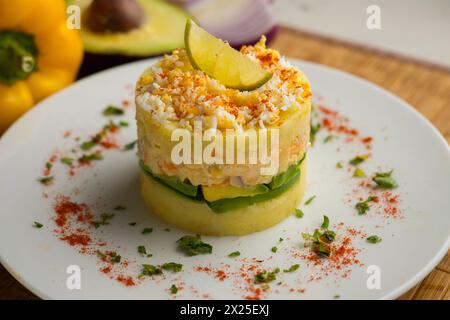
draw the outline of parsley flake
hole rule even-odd
[[[38,179],[38,181],[42,184],[46,186],[52,185],[54,181],[54,177],[52,176],[48,176],[50,177],[43,177]]]
[[[113,214],[103,213],[102,215],[101,213],[100,220],[98,221],[93,221],[92,224],[93,224],[95,228],[99,228],[101,226],[109,225],[110,222],[115,215]]]
[[[365,161],[370,157],[367,155],[359,155],[349,161],[349,165],[350,164],[354,166],[356,166]]]
[[[268,283],[273,281],[276,280],[276,274],[280,272],[280,270],[281,269],[277,268],[272,271],[269,271],[265,270],[257,273],[254,278],[254,282],[255,284]]]
[[[306,200],[304,204],[307,205],[311,204],[316,197],[315,195]]]
[[[363,178],[367,176],[365,172],[361,169],[360,168],[356,168],[354,172],[353,177],[359,178]]]
[[[378,187],[383,188],[389,189],[396,188],[398,185],[396,181],[391,177],[393,170],[392,170],[388,172],[381,172],[375,173],[375,174],[372,178],[372,180],[376,183]]]
[[[177,286],[173,284],[172,285],[170,288],[171,295],[172,294],[176,294],[178,291],[179,290]]]
[[[181,238],[177,241],[179,249],[183,251],[189,256],[194,256],[200,254],[208,254],[212,253],[212,247],[210,244],[204,243],[201,239],[200,235],[196,235],[194,236],[190,235],[186,235]]]
[[[183,265],[178,263],[172,262],[167,262],[169,263],[165,263],[162,265],[162,269],[174,272],[175,273],[182,271],[182,269]]]
[[[373,236],[369,236],[366,240],[367,240],[367,242],[374,244],[381,242],[382,240],[379,236],[375,235],[371,235]]]
[[[366,200],[359,202],[355,205],[355,207],[357,210],[359,215],[364,215],[370,209],[369,202],[372,202],[377,200],[377,197],[373,196],[369,196]]]
[[[65,158],[61,158],[60,161],[63,165],[64,164],[68,166],[72,166],[73,162],[73,159],[72,158],[64,157]]]
[[[295,211],[295,216],[298,218],[302,218],[304,216],[304,212],[300,209],[296,208]]]
[[[289,267],[291,268],[285,269],[282,271],[285,273],[290,273],[294,272],[299,269],[300,265],[299,264],[295,264],[291,266]]]
[[[43,224],[40,223],[35,221],[33,225],[34,227],[39,229],[43,227]]]
[[[153,228],[144,228],[141,233],[145,235],[145,234],[149,234],[153,232]]]
[[[134,141],[125,145],[124,147],[124,151],[129,151],[134,149],[136,144],[137,144],[137,140]]]
[[[158,275],[162,274],[162,269],[159,267],[152,265],[147,264],[143,264],[142,266],[143,268],[140,275],[138,276],[141,278],[145,276],[149,276]]]
[[[112,105],[108,105],[102,112],[104,116],[120,116],[124,115],[124,110],[118,107]]]

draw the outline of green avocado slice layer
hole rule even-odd
[[[264,193],[249,197],[242,197],[227,199],[223,199],[212,202],[207,202],[208,206],[216,213],[222,213],[250,205],[260,202],[272,199],[277,197],[289,189],[293,185],[297,182],[301,175],[300,170],[298,170],[297,174],[293,176],[281,186]]]
[[[172,177],[159,175],[155,174],[140,160],[139,164],[143,171],[151,178],[165,186],[175,191],[179,194],[192,200],[204,202],[210,207],[213,212],[218,213],[222,213],[278,197],[296,183],[301,176],[301,171],[300,167],[305,157],[305,155],[299,162],[289,167],[286,171],[281,173],[274,177],[272,181],[268,184],[259,185],[268,191],[257,195],[245,197],[227,198],[209,202],[205,200],[199,187],[185,182],[180,181],[177,177],[173,176]]]
[[[198,194],[198,187],[188,183],[180,181],[177,177],[173,176],[172,177],[168,176],[164,176],[155,174],[141,161],[139,163],[141,167],[146,173],[159,182],[189,197],[196,198]]]

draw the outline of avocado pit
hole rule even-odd
[[[93,0],[87,11],[87,26],[91,31],[99,33],[114,33],[127,32],[138,28],[142,26],[147,18],[144,10],[137,0]]]

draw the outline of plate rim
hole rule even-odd
[[[289,62],[295,65],[306,66],[321,69],[322,71],[334,73],[352,81],[360,82],[370,89],[375,91],[392,99],[406,111],[409,112],[425,125],[431,131],[442,146],[446,148],[450,156],[450,146],[437,128],[433,125],[431,121],[410,104],[386,89],[366,79],[352,73],[329,66],[309,61],[294,58],[286,57]],[[65,94],[74,87],[82,84],[98,77],[101,77],[108,73],[112,73],[138,65],[148,66],[156,61],[160,60],[161,57],[150,58],[131,62],[103,70],[90,75],[72,83],[63,89],[41,101],[22,115],[6,130],[0,138],[0,151],[4,148],[5,140],[12,136],[17,127],[27,118],[32,117],[34,113],[39,112],[53,99]],[[450,248],[450,232],[447,239],[430,261],[401,285],[377,299],[384,300],[396,299],[405,293],[422,280],[439,264]],[[42,299],[49,300],[53,298],[22,278],[18,273],[16,273],[0,252],[0,262],[7,272],[9,272],[19,283],[38,297]]]

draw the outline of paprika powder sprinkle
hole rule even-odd
[[[63,227],[67,224],[69,217],[76,217],[76,220],[80,222],[90,221],[93,217],[92,213],[91,213],[89,208],[86,204],[82,204],[76,203],[71,201],[69,197],[60,195],[55,198],[56,201],[54,205],[54,210],[56,214],[55,221],[58,227]]]
[[[77,234],[72,234],[59,238],[64,241],[65,241],[70,244],[68,245],[75,246],[79,245],[83,246],[86,246],[90,244],[91,243],[91,239],[89,235],[85,234],[81,234],[79,233]]]
[[[126,276],[120,275],[116,277],[116,280],[122,284],[128,287],[133,286],[137,285],[136,284],[135,280],[130,276]]]

